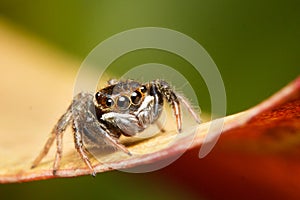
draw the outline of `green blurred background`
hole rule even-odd
[[[300,71],[300,2],[296,0],[275,1],[264,1],[254,0],[250,1],[228,0],[184,1],[158,0],[146,1],[86,1],[82,0],[64,1],[28,1],[2,0],[0,4],[0,16],[12,23],[55,46],[83,60],[92,49],[102,41],[115,34],[133,28],[150,26],[170,28],[188,35],[200,43],[212,57],[220,70],[226,89],[228,105],[228,114],[236,113],[255,105],[268,97],[298,76]],[[0,199],[40,198],[49,199],[59,198],[66,199],[88,198],[107,199],[135,199],[139,198],[148,199],[179,199],[200,197],[191,191],[187,187],[170,182],[162,176],[147,174],[129,174],[118,172],[101,173],[94,179],[90,177],[81,177],[73,179],[59,179],[20,184],[0,185]],[[154,50],[141,50],[124,56],[112,64],[111,69],[116,74],[114,66],[123,66],[125,70],[142,63],[153,62],[166,64],[180,70],[187,68],[189,64],[179,57],[166,52]],[[190,80],[199,97],[207,95],[206,86],[197,84],[197,77],[190,76]],[[206,113],[210,111],[209,100],[203,100],[201,107]]]

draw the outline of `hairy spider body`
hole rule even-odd
[[[75,96],[70,106],[54,127],[42,151],[34,161],[32,167],[36,167],[48,152],[55,139],[57,143],[57,147],[56,154],[53,166],[53,175],[58,170],[62,154],[62,145],[63,133],[68,125],[72,125],[75,147],[82,159],[92,172],[92,176],[96,174],[89,159],[86,145],[92,145],[98,147],[106,146],[108,145],[131,155],[127,148],[118,142],[120,135],[130,136],[134,136],[154,123],[163,131],[158,119],[161,114],[165,99],[171,106],[175,116],[178,132],[180,132],[182,127],[180,103],[185,106],[198,123],[200,123],[200,119],[185,99],[174,92],[167,82],[160,80],[155,80],[144,84],[131,80],[122,81],[110,80],[107,87],[100,90],[93,95],[89,93],[82,92]]]

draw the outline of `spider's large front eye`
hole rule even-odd
[[[142,95],[140,91],[134,91],[131,95],[131,102],[136,105],[139,104],[142,97]]]
[[[117,104],[120,109],[127,109],[130,105],[130,99],[126,96],[120,96],[118,99]]]

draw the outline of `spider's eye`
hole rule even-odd
[[[98,104],[103,106],[104,107],[110,107],[114,105],[114,100],[111,98],[103,95],[99,92],[98,92],[95,94],[95,98]]]
[[[120,109],[127,109],[129,107],[130,103],[130,99],[126,96],[120,96],[118,99],[117,104]]]
[[[100,104],[101,100],[101,94],[102,93],[98,92],[95,94],[95,98],[98,104]]]
[[[112,98],[107,98],[105,104],[107,107],[110,107],[114,105],[114,102]]]
[[[142,97],[142,96],[141,92],[137,91],[134,91],[131,95],[131,102],[136,105],[139,104]]]
[[[146,86],[142,86],[141,85],[140,90],[142,93],[146,93],[147,91],[147,90]]]

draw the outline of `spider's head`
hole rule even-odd
[[[108,86],[100,90],[95,93],[94,102],[95,106],[100,109],[104,112],[112,112],[110,111],[121,113],[135,112],[139,108],[148,92],[148,89],[146,85],[142,85],[136,81],[128,80],[123,82],[119,82]]]

